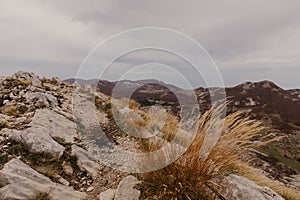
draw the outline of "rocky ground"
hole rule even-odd
[[[91,87],[82,88],[97,97],[91,101],[86,101],[89,96],[80,96],[74,99],[74,85],[63,82],[56,78],[49,79],[37,77],[34,73],[19,72],[9,77],[0,77],[0,84],[0,199],[75,199],[100,199],[104,200],[113,199],[119,200],[154,199],[150,197],[142,197],[140,189],[141,180],[139,175],[126,173],[107,166],[97,158],[87,142],[90,135],[95,136],[95,128],[101,128],[112,143],[119,147],[133,152],[138,150],[136,141],[122,132],[111,119],[110,113],[105,110],[106,105],[105,100],[111,98],[101,93],[94,93]],[[260,186],[245,178],[233,174],[222,178],[222,182],[226,182],[220,192],[225,199],[284,199],[275,192],[269,188]],[[291,175],[288,181],[296,187],[299,186],[299,176],[293,172],[286,172]],[[112,155],[119,153],[116,149],[108,147],[98,154],[107,155],[108,151]],[[95,113],[88,113],[89,108],[96,105],[87,103],[99,100]],[[121,157],[125,163],[132,157]],[[99,137],[96,141],[101,142],[103,138]],[[77,101],[75,109],[73,101]],[[81,132],[89,129],[90,132]],[[119,112],[124,114],[125,111]]]

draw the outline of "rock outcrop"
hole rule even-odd
[[[87,194],[80,192],[76,191],[71,188],[53,182],[48,178],[41,174],[37,172],[21,161],[17,159],[13,159],[5,164],[4,168],[0,172],[0,185],[2,186],[0,189],[0,199],[4,200],[8,200],[13,199],[20,200],[29,199],[40,193],[47,193],[52,200],[70,199],[75,200],[80,200],[85,198]]]
[[[77,131],[76,124],[65,117],[65,116],[61,115],[54,111],[47,109],[37,109],[31,123],[28,125],[32,127],[30,128],[40,129],[40,131],[46,133],[52,137],[56,138],[60,138],[64,140],[65,142],[70,143],[74,143],[74,140],[79,138]]]
[[[38,76],[37,76],[33,73],[20,71],[16,73],[11,77],[13,78],[24,81],[24,80],[29,81],[30,81],[33,86],[37,87],[41,87],[42,85],[42,83]]]
[[[41,106],[49,107],[50,105],[55,106],[59,105],[58,104],[57,98],[54,96],[53,95],[41,92],[27,92],[25,96],[25,97],[28,102],[32,102],[37,106],[43,107]]]
[[[1,135],[7,136],[9,140],[14,140],[22,143],[25,144],[29,151],[33,153],[39,153],[52,156],[55,157],[60,157],[62,156],[65,149],[62,145],[59,144],[54,140],[46,133],[43,130],[43,128],[35,127],[36,128],[31,128],[24,130],[5,129],[1,131]]]
[[[284,200],[283,198],[271,189],[267,187],[264,187],[260,186],[253,182],[243,177],[232,174],[229,175],[222,179],[222,181],[220,185],[222,186],[221,192],[220,192],[225,199],[236,200],[242,200],[240,199],[247,200]]]

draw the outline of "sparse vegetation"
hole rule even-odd
[[[46,193],[39,192],[41,193],[37,193],[31,200],[51,200],[49,193],[44,192]]]
[[[300,173],[300,163],[295,160],[290,159],[284,156],[280,150],[273,144],[271,144],[265,147],[259,148],[259,152],[260,151],[274,158],[278,161],[293,169],[299,173]]]
[[[43,102],[38,102],[35,106],[37,109],[45,108],[48,106]]]
[[[27,87],[28,86],[32,84],[29,80],[23,80],[12,78],[7,78],[7,80],[9,84],[10,87],[17,86]]]
[[[4,120],[0,120],[0,130],[4,128],[8,128],[9,127],[8,122]]]
[[[2,110],[2,113],[6,115],[12,116],[16,116],[17,114],[17,110],[16,106],[10,105],[6,106],[4,106]]]
[[[21,114],[23,114],[27,112],[28,111],[28,107],[24,106],[19,106],[18,108],[18,112]]]

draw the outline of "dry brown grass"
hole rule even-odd
[[[11,116],[16,116],[17,114],[17,110],[16,106],[10,105],[6,106],[4,106],[2,110],[2,114],[8,115]]]
[[[9,126],[8,122],[3,120],[0,120],[0,130],[4,128],[8,128]]]
[[[29,200],[51,200],[49,193],[43,192],[45,193],[41,192],[39,193],[38,193],[31,199]]]
[[[163,136],[164,139],[168,141],[172,141],[174,138],[179,129],[179,122],[177,118],[173,115],[171,113],[167,113],[167,114],[166,118],[165,123],[162,130]]]
[[[267,132],[266,128],[259,122],[253,121],[248,118],[244,118],[241,112],[234,113],[226,117],[222,135],[215,134],[213,130],[222,125],[221,117],[223,106],[219,106],[216,110],[210,110],[203,115],[199,121],[197,133],[192,143],[184,154],[175,162],[162,169],[144,174],[144,189],[143,191],[145,196],[156,196],[156,199],[185,199],[189,200],[194,199],[209,199],[221,194],[212,189],[215,183],[213,182],[214,178],[220,175],[225,175],[233,171],[233,167],[239,162],[239,155],[243,152],[245,148],[263,145],[270,141],[270,134],[264,134],[263,138],[257,136]],[[157,149],[157,144],[149,141],[147,149]],[[177,152],[169,152],[164,155],[160,155],[162,162],[167,159],[166,155],[169,156]],[[214,145],[214,141],[218,142]],[[173,133],[172,129],[170,132]]]
[[[12,78],[8,78],[5,80],[9,81],[8,84],[10,87],[19,86],[26,87],[32,84],[29,80],[23,80]]]

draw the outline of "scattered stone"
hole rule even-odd
[[[94,189],[94,187],[92,186],[90,187],[88,187],[86,191],[89,192],[93,191]]]
[[[69,165],[67,164],[63,166],[63,169],[66,174],[70,176],[73,175],[74,172],[72,167]]]
[[[101,193],[99,193],[101,194],[97,196],[99,200],[114,200],[116,190],[114,189],[109,189]]]
[[[260,200],[284,200],[281,196],[276,193],[271,189],[267,187],[264,187],[260,186],[253,182],[243,177],[232,174],[231,174],[222,179],[220,186],[221,185],[223,186],[220,193],[226,198],[224,199],[237,200],[243,199]]]
[[[97,162],[97,159],[87,151],[75,145],[72,145],[71,149],[71,153],[72,155],[77,157],[77,164],[80,169],[80,170],[88,172],[92,177],[96,177],[100,166]]]
[[[141,193],[139,190],[135,189],[135,186],[140,183],[137,178],[131,175],[126,177],[119,183],[119,184],[115,194],[115,200],[138,200],[141,194]]]
[[[59,175],[56,176],[58,182],[66,186],[69,186],[70,184],[68,181]]]
[[[58,200],[65,199],[80,200],[86,198],[86,193],[78,192],[70,188],[63,185],[52,182],[49,178],[37,172],[21,161],[17,159],[13,159],[5,164],[3,169],[0,172],[0,185],[2,186],[0,189],[0,199],[4,200],[17,199],[28,199],[33,198],[36,194],[41,193],[48,193],[52,200]]]
[[[289,178],[290,184],[299,190],[300,190],[300,174],[296,174],[298,175],[293,175],[290,177]]]

